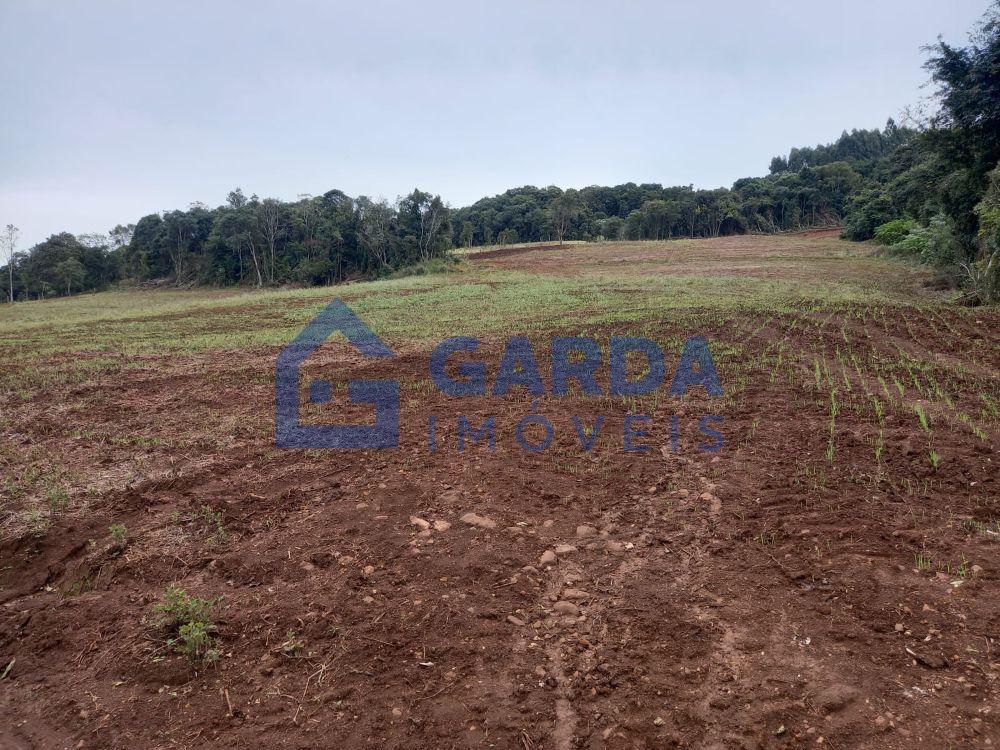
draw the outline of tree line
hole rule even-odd
[[[451,246],[451,213],[439,196],[416,190],[392,204],[362,196],[354,199],[335,189],[320,196],[302,196],[291,202],[245,194],[238,188],[229,193],[226,203],[213,209],[197,202],[186,209],[146,215],[133,225],[118,225],[106,235],[56,234],[26,252],[14,254],[12,289],[15,299],[32,299],[104,288],[116,281],[153,282],[177,285],[224,285],[329,284],[357,277],[373,276],[442,256]]]
[[[459,246],[565,240],[630,240],[711,237],[751,232],[770,233],[841,224],[849,199],[870,182],[877,161],[917,136],[914,129],[899,127],[890,119],[884,130],[857,130],[844,134],[832,145],[792,150],[789,157],[774,157],[769,176],[738,179],[731,189],[695,190],[692,186],[664,187],[659,184],[626,184],[614,186],[591,186],[579,190],[523,186],[454,211],[454,243]]]
[[[871,180],[852,195],[846,207],[844,234],[848,239],[863,240],[874,237],[897,253],[912,256],[940,269],[963,286],[969,302],[1000,302],[1000,3],[994,3],[974,30],[966,47],[956,47],[941,41],[925,48],[928,55],[925,67],[935,85],[938,108],[925,122],[918,135],[876,162]]]
[[[119,225],[104,235],[57,234],[24,252],[15,252],[16,228],[9,225],[1,238],[11,259],[5,268],[8,298],[29,299],[100,289],[120,280],[144,283],[227,285],[328,284],[354,278],[370,278],[438,260],[455,247],[532,242],[668,239],[779,232],[840,224],[847,239],[869,240],[887,223],[907,230],[881,233],[905,241],[897,249],[941,268],[975,288],[980,299],[990,297],[986,283],[1000,274],[1000,73],[1000,3],[986,14],[966,47],[953,47],[941,41],[927,48],[926,68],[937,87],[938,111],[909,127],[889,120],[883,129],[846,131],[833,143],[792,150],[771,160],[768,175],[738,179],[731,187],[710,190],[636,183],[575,189],[523,186],[454,210],[434,194],[417,190],[392,202],[349,196],[338,190],[288,201],[246,195],[237,187],[218,208],[201,204],[141,217],[134,225]]]
[[[201,203],[140,218],[134,225],[118,225],[106,234],[56,234],[25,252],[14,253],[12,289],[15,299],[34,299],[101,289],[119,280],[185,285],[224,285],[329,284],[353,278],[370,278],[437,259],[456,247],[541,241],[666,239],[678,237],[711,237],[749,232],[773,232],[839,223],[847,200],[865,180],[868,150],[841,160],[780,171],[764,177],[739,179],[732,189],[699,190],[650,184],[587,187],[580,190],[524,186],[456,210],[448,207],[438,195],[416,190],[392,203],[361,196],[355,199],[338,190],[289,202],[231,191],[225,203],[213,209]],[[905,142],[913,133],[890,122],[885,131],[853,131],[840,139],[889,143]]]

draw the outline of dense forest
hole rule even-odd
[[[541,241],[623,239],[632,240],[680,237],[709,237],[750,232],[775,232],[841,224],[848,200],[870,181],[880,161],[915,138],[917,131],[899,127],[890,119],[884,130],[857,130],[844,134],[832,145],[792,150],[788,157],[775,157],[771,163],[771,174],[765,177],[739,179],[730,189],[696,190],[690,186],[678,187],[629,183],[612,187],[593,186],[579,190],[524,186],[452,212],[455,245]]]
[[[940,41],[927,48],[926,69],[936,87],[937,112],[907,128],[889,120],[884,129],[846,131],[835,143],[794,149],[771,160],[768,175],[738,179],[732,187],[709,190],[634,183],[573,189],[523,187],[453,210],[438,196],[418,189],[394,202],[349,196],[338,190],[289,202],[231,191],[223,205],[213,208],[200,204],[143,217],[135,224],[119,225],[104,235],[57,234],[24,252],[14,253],[16,229],[9,225],[2,238],[14,260],[0,270],[8,298],[29,299],[101,289],[115,282],[229,285],[321,284],[384,275],[415,266],[424,268],[456,247],[538,241],[663,239],[788,231],[820,226],[842,226],[846,239],[873,240],[937,267],[966,288],[969,301],[996,300],[1000,283],[1000,15],[995,5],[963,48]]]

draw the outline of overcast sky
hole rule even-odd
[[[58,231],[101,232],[159,210],[185,208],[194,200],[218,206],[231,188],[287,199],[333,189],[391,199],[418,186],[457,206],[525,184],[573,187],[629,181],[728,187],[737,177],[765,174],[771,157],[794,147],[832,141],[845,129],[879,127],[927,94],[920,47],[942,34],[948,42],[966,43],[967,32],[988,6],[987,0],[849,0],[835,3],[777,2],[617,2],[350,2],[240,2],[0,0],[0,226],[11,222],[22,228],[21,250]]]

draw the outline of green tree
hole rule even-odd
[[[399,222],[402,229],[404,246],[413,246],[418,259],[424,261],[444,253],[450,245],[451,230],[450,212],[439,196],[416,189],[399,202]]]
[[[474,225],[469,221],[463,221],[459,241],[460,246],[465,247],[471,247],[473,242],[474,234]]]
[[[851,198],[848,204],[848,214],[845,220],[843,233],[846,238],[857,241],[872,239],[877,227],[895,218],[896,211],[890,198],[881,188],[868,188]]]
[[[373,201],[362,195],[357,202],[357,232],[359,240],[367,255],[371,259],[376,270],[383,270],[391,266],[391,256],[393,248],[393,224],[396,212],[385,200]]]
[[[558,242],[562,244],[573,220],[579,216],[581,209],[581,203],[578,191],[571,189],[559,193],[549,204],[549,214]]]
[[[659,199],[644,202],[640,210],[640,224],[642,233],[645,238],[658,240],[670,236],[672,226],[680,218],[680,209],[678,204]]]
[[[938,183],[941,205],[953,223],[970,256],[976,253],[977,215],[974,209],[986,192],[989,173],[1000,160],[1000,3],[994,3],[970,37],[971,43],[965,47],[955,47],[941,40],[926,49],[930,55],[925,67],[938,87],[936,95],[941,106],[931,119],[926,138],[927,145],[952,171]]]
[[[57,263],[53,270],[55,276],[66,288],[66,296],[71,295],[74,286],[81,286],[86,276],[86,272],[82,263],[75,258],[71,257]]]

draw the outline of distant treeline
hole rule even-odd
[[[374,277],[442,257],[453,247],[539,241],[661,239],[776,232],[842,224],[847,239],[870,240],[881,226],[896,220],[896,230],[879,236],[907,240],[900,248],[965,279],[982,299],[992,294],[982,284],[1000,277],[1000,22],[994,5],[965,49],[939,42],[928,49],[927,69],[938,88],[939,111],[915,128],[899,126],[890,119],[883,130],[853,130],[828,145],[795,149],[771,160],[768,176],[738,179],[731,188],[709,190],[634,183],[573,189],[522,187],[451,210],[437,195],[417,190],[393,202],[349,196],[338,190],[289,202],[232,191],[222,206],[211,208],[202,204],[142,217],[135,225],[118,225],[106,235],[58,234],[13,258],[13,293],[16,300],[100,289],[116,281],[214,285],[328,284],[352,278]]]
[[[289,202],[231,191],[224,205],[213,208],[200,204],[143,217],[134,225],[118,225],[106,235],[57,234],[14,258],[14,298],[38,298],[103,288],[117,280],[178,284],[224,285],[325,284],[352,278],[375,276],[440,257],[453,247],[538,241],[644,239],[717,236],[750,232],[773,232],[841,222],[847,201],[867,183],[880,160],[914,138],[915,132],[890,122],[884,131],[847,132],[832,146],[793,150],[788,159],[777,157],[772,162],[773,173],[765,177],[740,179],[731,189],[702,190],[649,184],[573,189],[521,187],[453,211],[437,196],[417,190],[393,203],[361,197],[353,198],[338,190]],[[782,168],[792,161],[801,164],[793,171]]]
[[[842,223],[848,200],[868,184],[883,159],[916,136],[916,130],[899,127],[890,119],[885,129],[846,132],[832,145],[792,150],[790,157],[774,157],[769,176],[738,179],[731,189],[695,190],[691,186],[675,187],[629,183],[612,187],[594,186],[579,190],[525,186],[453,211],[454,243],[460,245],[562,240],[667,239],[677,237],[711,237],[752,232],[769,233]]]

